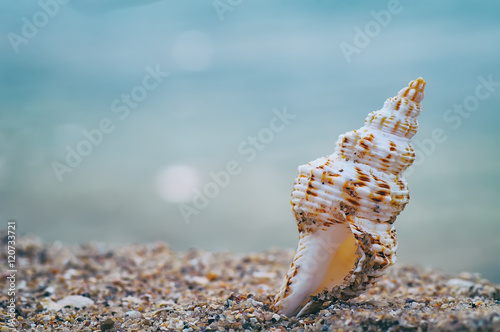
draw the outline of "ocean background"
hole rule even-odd
[[[398,236],[398,263],[433,267],[449,273],[472,271],[500,284],[500,5],[499,1],[357,1],[253,0],[178,1],[142,0],[43,0],[37,1],[2,1],[0,10],[0,218],[6,229],[7,221],[17,219],[18,234],[33,234],[47,241],[70,243],[104,242],[118,244],[166,241],[177,251],[193,247],[221,251],[250,252],[277,247],[296,248],[298,235],[290,204],[290,195],[298,166],[333,152],[338,135],[362,126],[367,113],[381,108],[384,101],[421,75],[427,82],[419,130],[413,141],[418,158],[407,174],[412,199],[396,221]]]

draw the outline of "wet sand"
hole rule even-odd
[[[47,244],[33,237],[24,237],[17,240],[16,315],[15,327],[20,331],[338,331],[500,331],[500,285],[493,284],[473,273],[446,275],[440,272],[396,264],[375,286],[359,297],[346,302],[334,302],[327,308],[315,314],[298,318],[279,315],[270,310],[273,296],[277,291],[291,261],[293,251],[275,250],[249,254],[218,253],[196,250],[178,253],[169,249],[166,243],[112,247],[101,244],[74,246],[57,243]],[[3,292],[0,296],[2,314],[0,320],[1,331],[8,331],[5,313],[9,299],[7,292]],[[3,268],[0,286],[6,290],[7,268]],[[1,254],[2,262],[6,262],[5,249]]]

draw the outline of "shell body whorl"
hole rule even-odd
[[[396,234],[393,224],[397,216],[409,201],[409,190],[402,174],[413,162],[416,156],[410,141],[418,127],[417,118],[421,111],[421,102],[426,81],[419,77],[399,92],[397,96],[386,100],[382,109],[368,114],[364,126],[339,136],[334,153],[327,157],[323,157],[301,166],[293,188],[291,201],[299,232],[299,247],[283,285],[275,298],[275,311],[288,315],[301,315],[315,310],[324,302],[334,299],[346,300],[355,297],[376,281],[386,267],[394,263],[396,259]]]

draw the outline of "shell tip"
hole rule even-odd
[[[415,80],[411,81],[407,87],[401,90],[398,94],[398,96],[407,98],[408,99],[416,102],[420,102],[424,97],[424,90],[426,83],[424,79],[420,77]]]

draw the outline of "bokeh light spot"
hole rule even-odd
[[[172,203],[185,203],[190,201],[194,194],[194,189],[200,186],[201,182],[201,178],[198,170],[188,165],[176,165],[167,167],[160,172],[157,178],[157,186],[158,192],[163,199]]]

